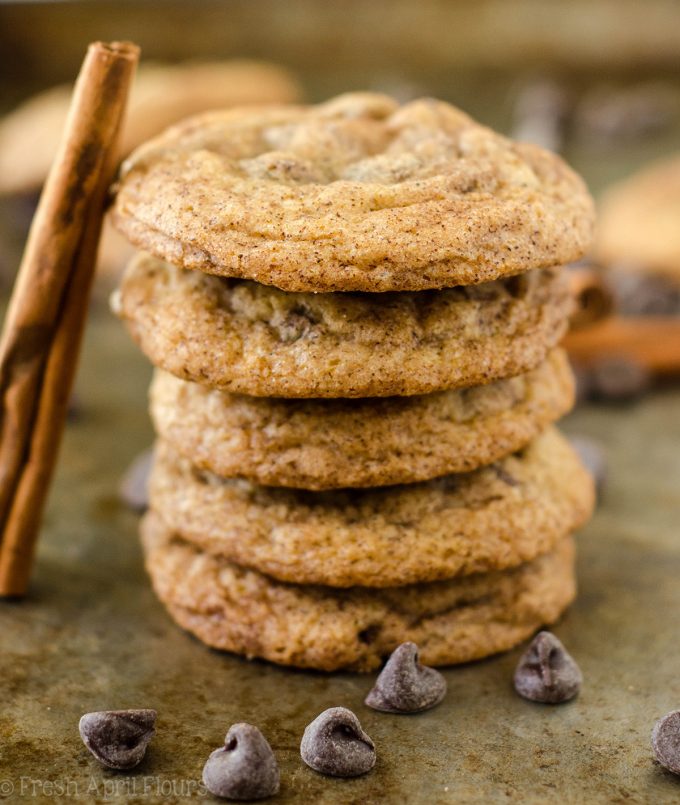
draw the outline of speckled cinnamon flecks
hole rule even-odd
[[[364,671],[375,669],[400,644],[409,640],[418,644],[423,664],[444,665],[477,659],[515,646],[542,625],[554,622],[575,596],[573,538],[562,539],[551,552],[514,569],[432,583],[377,590],[357,587],[345,590],[282,583],[200,551],[176,537],[152,511],[143,521],[142,530],[147,568],[156,592],[176,621],[210,646],[287,665],[331,671],[343,668]]]
[[[425,665],[465,662],[508,649],[558,617],[575,595],[572,533],[589,517],[594,503],[593,482],[573,450],[552,425],[573,403],[573,378],[560,345],[574,303],[562,265],[584,256],[593,235],[593,203],[583,182],[558,156],[531,145],[512,143],[443,101],[424,99],[401,105],[384,95],[354,92],[313,107],[275,106],[212,112],[186,120],[135,151],[121,168],[111,214],[114,225],[143,251],[132,260],[111,305],[157,370],[151,393],[152,416],[159,435],[150,485],[150,508],[141,525],[147,565],[156,592],[176,621],[211,646],[300,668],[370,670],[402,644],[418,645]],[[412,689],[413,702],[382,702],[389,711],[421,709],[440,699]],[[422,667],[400,665],[392,680],[411,685]]]
[[[573,302],[563,273],[553,268],[480,285],[417,293],[371,294],[293,294],[244,280],[231,280],[183,270],[144,254],[134,258],[112,303],[147,356],[156,365],[179,377],[231,392],[268,397],[369,397],[419,394],[486,383],[533,369],[563,337]]]
[[[572,407],[574,392],[573,376],[564,351],[556,348],[540,366],[527,373],[486,385],[419,396],[345,400],[287,400],[228,394],[157,370],[150,392],[152,417],[158,435],[195,466],[225,477],[242,477],[257,483],[314,490],[350,487],[366,487],[415,482],[451,473],[468,472],[517,451]]]
[[[182,537],[205,551],[285,581],[345,587],[354,585],[382,587],[439,579],[515,566],[549,550],[567,534],[579,527],[592,512],[594,494],[592,480],[565,438],[551,428],[520,453],[469,474],[453,475],[423,483],[377,489],[312,492],[265,487],[240,480],[227,480],[195,470],[162,442],[157,447],[156,460],[150,483],[151,508]]]
[[[401,105],[379,94],[355,93],[338,97],[316,107],[276,107],[220,111],[188,119],[136,151],[123,167],[114,210],[115,223],[135,245],[178,265],[221,275],[248,278],[289,291],[374,291],[419,290],[482,282],[536,268],[547,267],[581,258],[590,245],[593,223],[593,203],[581,179],[557,156],[532,145],[515,143],[480,125],[450,104],[426,98]]]

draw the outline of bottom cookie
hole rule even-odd
[[[422,661],[429,665],[447,665],[475,660],[513,647],[544,625],[553,623],[575,597],[573,538],[562,539],[551,552],[511,570],[490,572],[444,581],[381,589],[355,587],[344,590],[284,583],[200,551],[174,535],[153,511],[143,519],[141,529],[147,567],[156,593],[179,625],[190,631],[209,646],[286,665],[330,671],[340,669],[367,671],[378,667],[397,645],[408,640],[418,644]]]

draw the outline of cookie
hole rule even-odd
[[[448,476],[419,484],[374,489],[315,492],[259,486],[243,480],[229,480],[192,468],[188,460],[178,457],[166,443],[158,443],[149,485],[150,507],[183,538],[206,551],[284,581],[342,587],[354,586],[385,587],[440,579],[515,566],[551,549],[560,539],[583,524],[593,509],[593,481],[566,439],[551,427],[521,452],[472,473]]]
[[[175,536],[152,511],[143,521],[142,530],[147,569],[156,593],[177,622],[210,646],[286,665],[330,671],[340,669],[367,671],[374,669],[401,643],[413,640],[419,647],[420,660],[427,665],[444,665],[474,660],[514,647],[541,626],[553,623],[573,599],[575,592],[573,540],[569,537],[560,540],[551,552],[511,570],[469,576],[453,580],[376,590],[357,587],[345,590],[282,583],[200,551]]]
[[[594,256],[601,263],[621,270],[649,272],[672,281],[677,288],[680,282],[680,156],[676,156],[656,162],[609,189],[602,198]]]
[[[179,377],[235,393],[272,397],[367,397],[420,394],[451,388],[477,385],[528,371],[539,364],[564,335],[573,301],[564,272],[548,269],[480,285],[417,293],[371,294],[294,294],[248,281],[209,276],[201,272],[184,270],[142,253],[132,261],[111,303],[151,362]]]
[[[517,451],[573,406],[574,382],[565,351],[556,349],[533,371],[483,386],[416,396],[347,400],[293,400],[250,397],[225,393],[157,370],[150,390],[151,412],[157,434],[195,466],[225,477],[242,477],[257,483],[314,490],[348,487],[365,487],[416,482],[451,473],[468,472]]]
[[[174,65],[144,63],[140,66],[130,98],[119,151],[125,155],[169,125],[189,115],[220,107],[249,104],[289,103],[300,99],[300,89],[293,77],[283,68],[271,64],[247,61],[193,62]],[[67,115],[72,92],[71,85],[60,85],[32,97],[0,121],[0,194],[27,193],[40,189],[56,154]]]
[[[276,107],[215,112],[184,121],[136,151],[123,166],[113,213],[114,221],[135,245],[177,265],[221,275],[251,279],[289,291],[411,291],[483,282],[535,268],[543,268],[579,259],[589,247],[593,223],[593,203],[581,179],[557,156],[532,145],[515,143],[480,125],[452,105],[426,98],[400,106],[386,95],[353,92],[314,107]]]

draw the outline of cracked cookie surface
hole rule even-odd
[[[479,124],[450,104],[426,98],[400,106],[386,95],[352,92],[315,107],[266,107],[215,112],[189,119],[138,149],[123,166],[113,212],[114,223],[137,246],[175,264],[221,275],[251,279],[289,291],[375,291],[420,290],[483,282],[535,268],[543,268],[578,259],[588,250],[593,231],[593,205],[583,181],[557,156],[530,144],[515,143]]]
[[[551,552],[511,570],[480,574],[447,581],[376,590],[357,587],[345,590],[282,583],[198,550],[175,536],[152,511],[141,524],[146,564],[154,589],[175,621],[209,646],[286,665],[330,671],[344,669],[367,671],[374,669],[403,641],[417,642],[421,661],[429,666],[467,662],[512,648],[539,628],[554,623],[575,595],[573,538],[561,539]]]
[[[132,260],[112,304],[145,354],[157,366],[181,378],[235,393],[271,397],[369,397],[422,394],[451,388],[473,386],[526,372],[541,363],[565,333],[573,302],[564,272],[557,269],[542,270],[484,284],[418,293],[344,294],[288,293],[254,282],[209,276],[201,272],[184,270],[142,253]]]
[[[150,393],[152,416],[157,434],[196,466],[224,477],[241,477],[257,483],[314,490],[348,487],[364,487],[416,482],[451,473],[468,472],[517,451],[573,406],[574,381],[564,350],[556,349],[534,371],[486,385],[417,396],[345,400],[293,400],[251,397],[226,393],[156,370]]]
[[[149,483],[150,505],[182,538],[208,552],[284,581],[340,587],[360,586],[385,587],[446,578],[516,566],[550,550],[561,538],[581,526],[592,512],[594,495],[592,480],[568,442],[552,427],[518,453],[471,473],[451,475],[423,483],[373,489],[314,492],[260,486],[247,481],[221,478],[194,468],[160,441]]]

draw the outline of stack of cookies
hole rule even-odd
[[[589,245],[594,213],[584,184],[559,158],[536,147],[511,143],[443,102],[420,100],[401,106],[379,94],[349,94],[315,107],[273,107],[216,112],[187,120],[136,151],[123,167],[113,213],[116,226],[143,252],[132,260],[113,305],[157,370],[151,391],[151,413],[159,436],[150,486],[151,507],[141,526],[147,565],[155,590],[177,622],[212,646],[301,668],[372,670],[402,641],[416,641],[426,664],[458,663],[508,649],[558,617],[575,596],[573,532],[588,518],[594,501],[591,479],[553,423],[573,405],[573,378],[560,344],[572,307],[562,264],[580,258]]]

